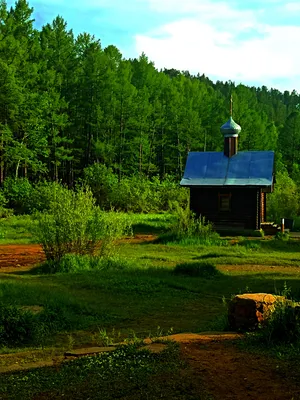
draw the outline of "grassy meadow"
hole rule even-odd
[[[106,344],[119,341],[129,337],[134,338],[156,337],[165,333],[216,331],[227,329],[226,304],[234,294],[249,292],[268,292],[277,294],[285,290],[296,300],[300,300],[300,239],[291,239],[287,241],[268,238],[225,237],[205,243],[195,240],[167,241],[158,239],[166,234],[174,222],[174,216],[167,214],[132,215],[132,228],[134,235],[117,241],[110,262],[96,261],[84,256],[71,256],[66,262],[76,266],[72,272],[49,273],[46,263],[27,272],[0,274],[0,302],[4,310],[12,306],[11,313],[21,309],[30,314],[25,325],[38,327],[28,342],[23,340],[12,345],[8,343],[0,347],[0,368],[11,363],[10,359],[1,356],[8,353],[17,355],[21,351],[35,352],[37,358],[46,360],[64,350],[75,347]],[[82,387],[82,398],[94,395],[83,389],[88,378],[96,381],[97,375],[87,373],[93,368],[105,377],[105,369],[100,362],[86,359],[77,361],[69,370],[66,365],[57,373],[52,369],[36,372],[7,374],[0,376],[0,398],[32,398],[42,392],[52,393],[50,398],[59,398],[63,392],[72,399],[72,391]],[[178,349],[172,348],[160,357],[166,357],[164,362],[165,370],[159,369],[156,355],[146,357],[147,361],[140,369],[136,363],[141,357],[133,347],[129,357],[132,361],[133,376],[137,381],[139,394],[126,384],[129,378],[125,367],[124,374],[111,382],[109,393],[120,384],[128,398],[143,398],[146,389],[153,400],[158,393],[149,389],[149,383],[155,374],[176,374],[182,367],[178,359]],[[35,221],[28,217],[12,217],[0,222],[1,237],[0,244],[17,243],[35,243]],[[203,398],[199,397],[174,397],[179,387],[166,388],[166,398]],[[102,360],[115,366],[117,361],[114,355]],[[66,382],[74,381],[74,388],[66,392]],[[53,379],[58,382],[54,392],[48,384]],[[108,389],[104,377],[99,390]],[[44,383],[32,389],[38,378]],[[33,315],[31,311],[38,308],[42,311]],[[11,335],[15,334],[16,326],[12,324]],[[12,389],[15,397],[8,395]],[[78,368],[85,372],[77,374]],[[33,397],[26,397],[25,392]]]

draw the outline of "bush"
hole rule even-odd
[[[0,304],[0,345],[7,346],[15,346],[31,344],[41,344],[49,334],[54,333],[71,328],[76,325],[76,321],[72,321],[70,315],[68,314],[67,310],[58,305],[52,304],[46,305],[44,309],[37,314],[33,314],[30,310],[23,310],[15,306]]]
[[[171,228],[169,233],[164,234],[159,237],[158,242],[168,243],[172,242],[176,242],[185,245],[195,245],[199,244],[214,245],[222,245],[224,241],[221,240],[219,234],[213,230],[213,225],[209,222],[206,221],[204,217],[197,218],[193,212],[188,207],[182,208],[177,203],[175,214],[176,222]]]
[[[37,215],[38,223],[37,235],[45,253],[47,260],[51,260],[58,261],[65,255],[70,253],[84,255],[86,254],[93,255],[97,253],[101,256],[107,256],[111,253],[113,246],[115,240],[129,233],[130,229],[130,223],[128,218],[113,212],[105,213],[95,206],[95,201],[89,189],[80,188],[76,191],[69,191],[62,187],[57,186],[50,204],[48,212],[40,213]]]
[[[275,239],[278,240],[285,241],[289,241],[290,237],[290,235],[286,232],[277,232],[275,236]]]
[[[6,198],[5,197],[3,190],[0,190],[0,209],[4,208],[7,204],[8,202]]]
[[[289,300],[281,300],[275,303],[275,308],[270,317],[262,328],[260,334],[261,339],[268,344],[277,343],[292,343],[300,341],[300,305],[296,304]]]
[[[296,183],[290,178],[287,172],[278,172],[276,179],[276,184],[274,190],[274,192],[268,195],[267,204],[268,208],[267,215],[269,215],[269,219],[275,222],[280,223],[281,218],[294,218],[298,214],[299,208],[299,196]]]
[[[196,277],[199,277],[203,278],[208,279],[214,278],[221,275],[220,271],[217,269],[215,264],[203,262],[197,262],[193,263],[187,263],[177,264],[174,270],[174,273],[177,274]]]
[[[70,191],[58,186],[53,194],[53,199],[50,204],[48,212],[37,214],[38,224],[36,233],[48,260],[58,260],[64,255],[69,253],[86,254],[93,254],[95,249],[97,236],[95,232],[94,219],[95,213],[94,200],[90,191],[82,189],[76,191]]]
[[[51,202],[53,201],[53,198],[57,192],[62,191],[67,191],[68,189],[60,184],[55,182],[50,182],[44,181],[46,182],[40,182],[33,186],[29,202],[29,212],[34,213],[38,211],[42,212],[50,209]]]
[[[8,207],[13,208],[16,214],[25,214],[30,212],[30,199],[32,192],[32,186],[27,178],[19,178],[15,179],[11,178],[6,178],[4,182],[3,193],[8,202]]]
[[[37,322],[35,316],[29,311],[24,311],[14,306],[10,305],[6,305],[0,304],[0,344],[8,346],[22,344],[32,342],[34,339],[36,334]]]
[[[102,164],[96,163],[84,169],[84,180],[87,185],[91,188],[93,195],[96,200],[96,202],[101,208],[110,209],[115,206],[114,201],[113,203],[114,193],[118,192],[117,188],[118,184],[118,177],[113,173],[112,169],[107,167]]]
[[[183,208],[178,205],[175,212],[177,219],[177,221],[172,230],[182,237],[188,237],[190,238],[195,236],[200,237],[205,240],[213,238],[217,238],[220,236],[215,232],[213,230],[213,225],[209,222],[205,220],[205,217],[201,217],[197,218],[195,214],[188,208],[190,207]]]
[[[188,197],[188,190],[179,186],[178,182],[174,181],[168,175],[162,182],[157,176],[150,179],[140,175],[134,175],[130,177],[122,177],[120,182],[117,175],[113,173],[112,169],[102,164],[94,164],[84,170],[84,182],[90,187],[98,205],[102,208],[107,209],[113,208],[120,211],[132,212],[139,213],[165,211],[170,209],[176,201],[182,206],[187,205]]]

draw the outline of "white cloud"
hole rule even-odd
[[[285,7],[284,7],[287,11],[292,12],[299,12],[300,10],[300,3],[298,2],[292,2],[285,4]]]
[[[223,2],[218,3],[209,1],[189,0],[182,2],[175,0],[150,0],[152,7],[164,12],[170,6],[174,12],[180,10],[194,13],[192,17],[185,17],[161,27],[147,34],[136,36],[136,48],[138,53],[145,52],[149,58],[154,61],[158,68],[174,68],[207,75],[216,79],[227,80],[251,84],[271,86],[290,90],[295,89],[299,91],[300,87],[300,56],[297,50],[300,39],[300,26],[273,26],[259,22],[260,11],[240,11]],[[284,88],[279,84],[280,80],[285,82]],[[287,77],[291,81],[286,88]]]

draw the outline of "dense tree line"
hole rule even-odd
[[[296,91],[283,93],[275,89],[249,87],[228,82],[213,82],[203,75],[192,76],[186,71],[168,70],[158,71],[144,53],[137,59],[124,59],[118,49],[112,45],[102,49],[100,40],[85,32],[75,37],[61,16],[38,30],[34,28],[33,10],[26,0],[19,0],[9,9],[3,0],[0,5],[0,184],[7,178],[26,177],[33,182],[45,179],[64,182],[71,186],[84,175],[84,169],[98,162],[113,170],[119,180],[124,177],[139,174],[148,177],[172,175],[177,179],[182,175],[188,151],[215,151],[223,149],[223,141],[219,128],[228,119],[231,94],[234,101],[234,118],[242,127],[239,144],[239,150],[276,150],[278,170],[287,170],[294,179],[299,180],[300,142],[300,127],[299,96]]]

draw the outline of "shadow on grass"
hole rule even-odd
[[[207,253],[209,254],[200,255],[202,256],[193,257],[193,260],[202,260],[214,258],[220,258],[226,256],[228,256],[228,254],[224,253]]]
[[[191,263],[185,263],[177,264],[174,270],[174,274],[181,275],[185,276],[198,277],[206,279],[215,279],[219,277],[224,277],[224,274],[217,269],[215,264],[210,263],[206,262],[193,262]]]
[[[300,252],[300,241],[291,239],[287,241],[285,241],[273,239],[274,240],[268,240],[259,242],[261,243],[262,250],[263,249],[271,250],[275,252],[282,251],[290,253],[298,251]]]
[[[133,234],[151,234],[155,235],[165,233],[167,229],[166,228],[165,226],[153,226],[152,224],[142,223],[138,223],[132,225]]]

